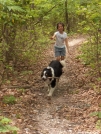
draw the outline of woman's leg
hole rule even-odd
[[[63,49],[62,47],[61,56],[61,60],[65,60],[66,52],[66,47],[64,47]]]
[[[61,60],[64,60],[65,58],[65,56],[61,56]]]
[[[62,48],[61,55],[61,62],[63,65],[63,69],[65,66],[65,60],[66,52],[66,48],[64,48],[66,47]]]

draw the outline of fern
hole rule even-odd
[[[11,11],[24,12],[26,11],[24,10],[19,6],[7,6],[8,10]]]
[[[20,12],[24,12],[26,11],[21,8],[23,7],[17,6],[15,2],[11,0],[0,0],[0,3],[3,7],[4,10],[5,8],[9,10],[7,11],[13,11]]]
[[[14,1],[12,0],[0,0],[0,4],[5,6],[8,5],[14,5]]]

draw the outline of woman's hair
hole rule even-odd
[[[60,23],[57,23],[57,28],[58,30],[58,26],[61,25],[63,26],[63,32],[64,30],[64,24],[62,22],[58,22]]]

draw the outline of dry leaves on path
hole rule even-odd
[[[59,83],[59,87],[55,92],[51,100],[47,100],[46,97],[46,91],[44,88],[44,84],[42,80],[40,78],[41,70],[48,65],[49,62],[54,59],[53,46],[43,52],[43,60],[40,60],[37,64],[32,67],[33,74],[30,74],[27,79],[25,77],[25,80],[21,77],[18,81],[16,79],[16,85],[25,85],[26,80],[28,85],[32,85],[25,89],[21,88],[13,87],[11,89],[6,87],[6,85],[0,92],[0,96],[1,104],[0,102],[1,111],[1,115],[7,116],[13,120],[13,124],[20,128],[20,130],[17,134],[100,134],[99,130],[95,128],[97,117],[93,117],[89,115],[95,111],[100,111],[99,103],[100,104],[101,103],[101,99],[100,95],[97,95],[95,91],[93,89],[91,85],[91,79],[89,75],[87,75],[89,70],[89,68],[85,67],[81,62],[80,60],[76,58],[78,54],[78,48],[80,45],[84,40],[84,38],[80,38],[71,39],[70,41],[72,45],[70,46],[70,50],[72,54],[72,59],[69,59],[69,56],[67,56],[65,72],[62,76]],[[4,95],[14,95],[17,99],[16,103],[12,105],[4,104],[2,101]]]

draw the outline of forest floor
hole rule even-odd
[[[9,118],[13,120],[12,125],[13,125],[17,126],[20,130],[19,129],[18,134],[101,134],[100,130],[96,128],[96,122],[98,121],[98,117],[96,116],[91,116],[89,115],[93,112],[100,111],[101,109],[101,96],[94,89],[93,85],[96,84],[96,78],[91,75],[90,74],[90,68],[84,65],[79,58],[77,58],[80,53],[79,48],[85,40],[84,36],[80,37],[79,36],[71,39],[69,39],[70,50],[71,54],[71,58],[67,54],[66,61],[66,66],[65,71],[61,77],[60,80],[58,89],[55,92],[50,101],[46,97],[47,93],[45,88],[44,90],[44,82],[40,79],[41,72],[44,67],[47,67],[49,62],[54,59],[53,47],[52,43],[49,48],[50,49],[44,50],[42,58],[43,59],[36,64],[38,65],[33,66],[33,74],[29,74],[27,78],[19,76],[19,80],[17,79],[13,79],[12,82],[13,86],[9,85],[3,85],[2,89],[0,92],[0,101],[1,99],[0,106],[0,114]],[[13,95],[17,98],[17,102],[16,103],[12,105],[4,104],[2,101],[4,95]],[[24,87],[27,83],[28,87],[24,90],[23,91],[23,85]],[[13,85],[15,85],[22,86],[22,88],[19,88]]]

